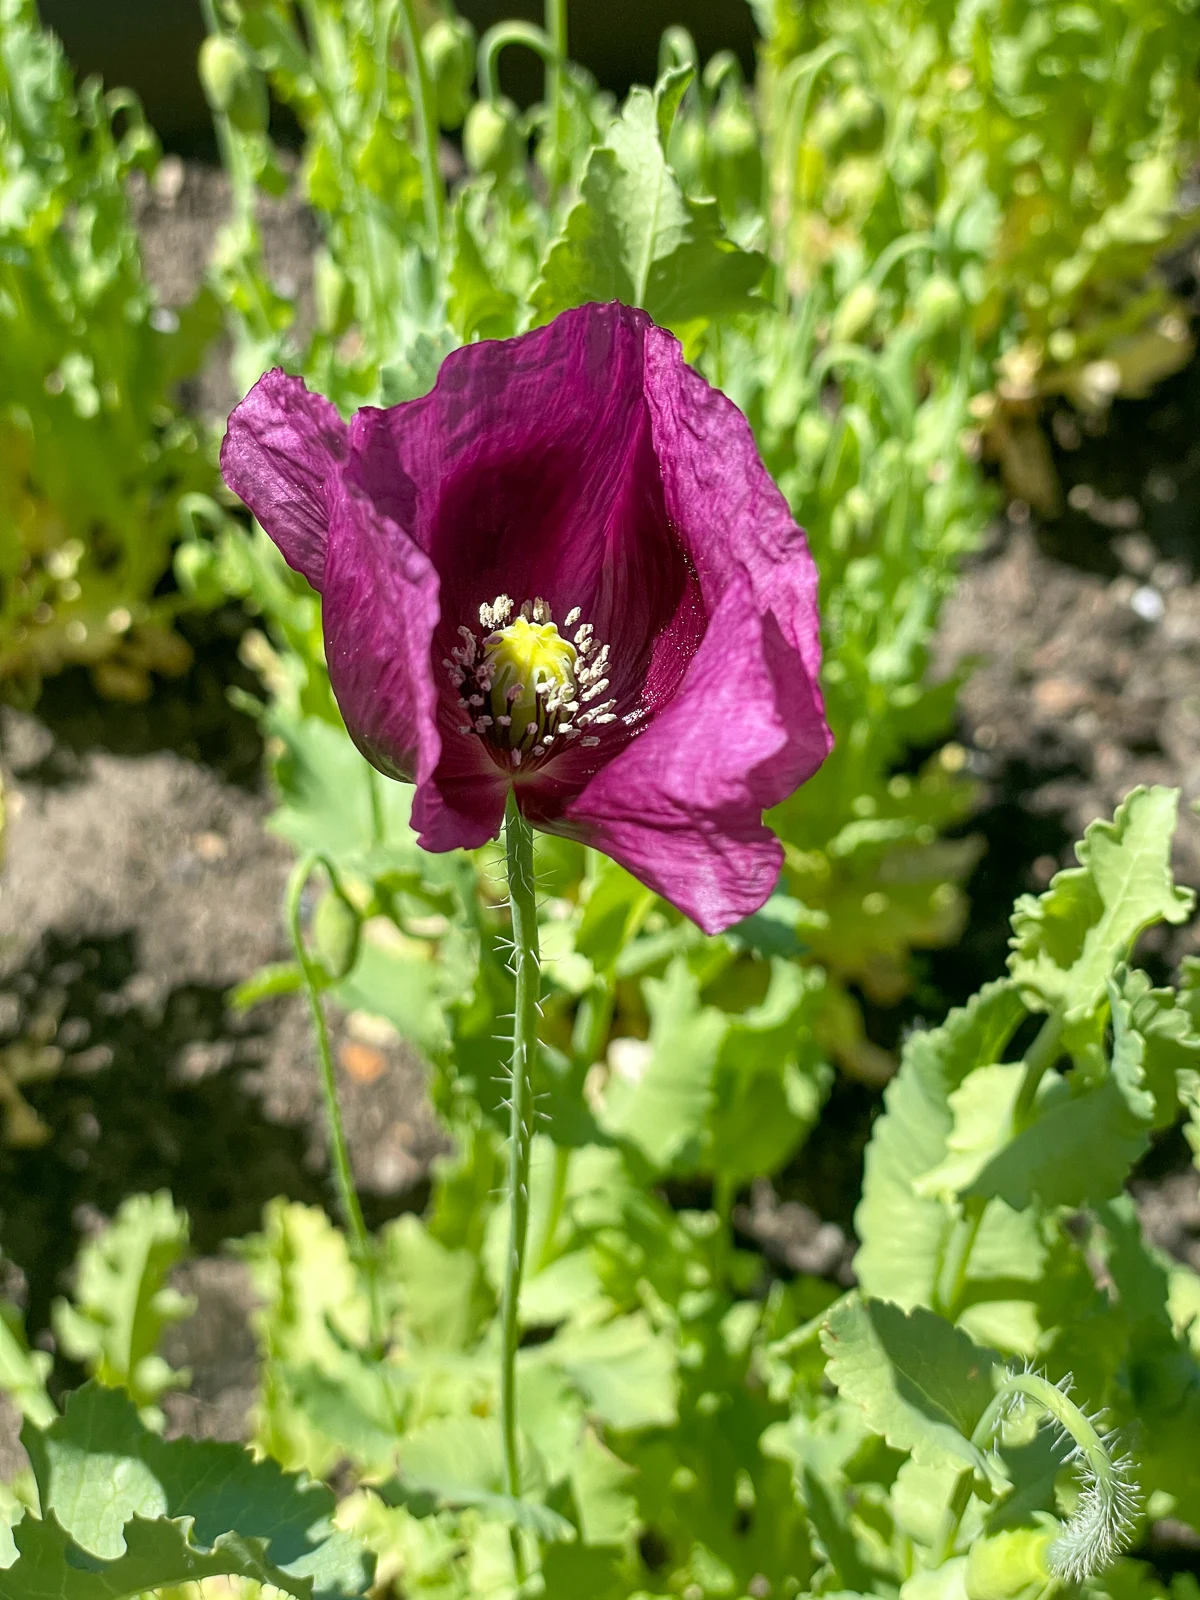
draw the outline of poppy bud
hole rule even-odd
[[[357,911],[344,894],[335,888],[330,888],[319,901],[313,916],[312,929],[314,947],[324,967],[333,979],[339,980],[347,976],[356,963],[359,949],[361,922]]]
[[[820,465],[827,451],[833,430],[831,420],[824,410],[819,407],[802,414],[796,429],[796,450],[803,464],[811,470]]]
[[[1054,1578],[1046,1562],[1047,1551],[1056,1534],[1054,1529],[1017,1528],[976,1540],[969,1553],[965,1581],[968,1600],[1016,1600],[1026,1594],[1039,1595]]]
[[[470,24],[461,18],[438,18],[426,31],[421,40],[421,48],[427,70],[435,93],[438,121],[442,128],[453,130],[461,125],[468,109],[468,93],[475,71],[475,33]]]
[[[520,129],[518,109],[508,98],[502,97],[494,101],[478,100],[467,113],[463,135],[463,145],[466,162],[471,171],[503,178],[511,174],[523,158],[524,140]]]
[[[954,325],[961,315],[963,307],[963,299],[957,284],[948,277],[939,274],[930,277],[922,285],[916,296],[915,308],[919,324],[926,334],[936,334]]]
[[[861,280],[849,292],[842,301],[834,315],[831,332],[834,342],[853,342],[868,330],[878,306],[879,296],[876,287],[867,280]]]
[[[269,107],[266,85],[250,57],[238,41],[229,35],[215,34],[208,36],[200,47],[198,69],[204,92],[213,109],[226,116],[233,126],[243,133],[263,132],[267,127]]]

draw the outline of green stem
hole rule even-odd
[[[386,837],[386,823],[380,775],[374,767],[366,762],[371,818],[372,844],[377,845],[383,844]]]
[[[1025,1124],[1032,1109],[1041,1078],[1057,1059],[1061,1051],[1061,1039],[1063,1028],[1063,1018],[1058,1012],[1047,1017],[1024,1058],[1025,1072],[1013,1106],[1012,1120],[1014,1133],[1020,1131]]]
[[[568,48],[568,0],[545,0],[545,28],[552,46],[553,57],[547,66],[545,93],[548,107],[551,144],[550,182],[551,198],[555,197],[563,179],[562,166],[562,154],[565,143],[565,110],[563,92],[564,74]]]
[[[552,42],[543,30],[532,24],[519,21],[510,21],[494,25],[481,38],[478,55],[478,72],[481,96],[485,101],[494,102],[499,96],[498,62],[501,51],[511,45],[524,46],[538,55],[550,70],[554,55]]]
[[[444,193],[438,158],[438,124],[432,86],[420,46],[420,33],[417,23],[414,0],[400,0],[405,56],[417,135],[418,154],[421,167],[427,229],[434,254],[440,254],[443,231]]]
[[[959,1476],[946,1506],[940,1528],[932,1564],[935,1569],[943,1565],[952,1555],[963,1517],[970,1502],[974,1483],[974,1470],[967,1467]]]
[[[308,854],[298,862],[289,879],[285,899],[287,924],[297,960],[302,972],[313,1021],[334,1174],[343,1218],[349,1237],[352,1256],[367,1280],[372,1345],[379,1354],[387,1343],[379,1295],[376,1254],[368,1235],[354,1181],[337,1091],[328,1025],[321,1000],[322,975],[310,957],[304,941],[301,919],[302,895],[310,876],[320,862],[337,883],[331,867],[315,854]]]
[[[954,1320],[958,1313],[968,1274],[971,1255],[978,1237],[986,1208],[986,1201],[972,1196],[965,1203],[963,1216],[957,1223],[949,1243],[936,1294],[936,1310],[950,1320]]]
[[[520,1491],[516,1382],[516,1359],[519,1340],[519,1305],[527,1242],[532,1121],[532,1081],[538,1048],[537,1027],[539,1012],[540,968],[532,829],[519,812],[514,795],[510,794],[506,814],[506,843],[514,954],[515,1002],[510,1093],[510,1131],[508,1157],[508,1192],[510,1223],[501,1306],[502,1348],[500,1394],[501,1422],[508,1494],[519,1499]]]

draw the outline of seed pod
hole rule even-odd
[[[460,127],[467,113],[469,102],[469,91],[475,69],[475,33],[470,24],[463,19],[456,17],[436,19],[421,38],[421,49],[435,95],[438,120],[442,128],[450,130]]]
[[[968,1600],[1017,1600],[1025,1594],[1038,1595],[1053,1578],[1046,1560],[1047,1551],[1055,1536],[1054,1530],[1027,1528],[1018,1528],[975,1540],[969,1553],[965,1581]]]
[[[353,968],[357,959],[360,940],[361,921],[357,911],[344,894],[332,886],[319,901],[313,916],[312,929],[313,941],[316,952],[329,975],[336,980],[344,978]]]
[[[470,171],[502,178],[509,176],[524,158],[524,142],[516,106],[504,96],[494,101],[477,101],[467,114],[463,134],[464,155]]]
[[[237,40],[225,33],[207,36],[200,48],[198,66],[199,76],[207,98],[214,110],[225,115],[233,126],[243,133],[263,132],[268,124],[269,104],[265,82],[248,54]]]

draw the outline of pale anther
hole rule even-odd
[[[581,608],[577,606],[570,610],[565,619],[564,624],[565,627],[571,627],[578,623],[581,615]]]

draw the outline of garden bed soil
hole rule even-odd
[[[51,682],[35,714],[3,712],[1,758],[10,787],[9,861],[0,884],[0,1058],[49,1136],[24,1149],[0,1142],[0,1238],[24,1274],[10,1273],[7,1288],[26,1303],[31,1335],[50,1348],[49,1311],[78,1243],[130,1192],[167,1186],[190,1214],[197,1257],[180,1275],[200,1301],[196,1316],[170,1334],[169,1358],[194,1370],[190,1389],[166,1402],[172,1428],[238,1438],[254,1385],[248,1285],[241,1266],[220,1256],[221,1241],[253,1230],[272,1195],[329,1203],[315,1067],[304,1005],[293,997],[236,1016],[227,991],[256,966],[288,954],[278,911],[291,853],[262,828],[269,810],[255,725],[227,703],[227,687],[249,683],[236,654],[241,615],[229,611],[195,625],[196,668],[182,683],[160,683],[140,708],[101,702],[80,671]],[[937,637],[936,671],[950,671],[965,655],[982,657],[962,696],[959,738],[980,784],[980,809],[970,825],[988,844],[972,883],[972,919],[956,949],[928,955],[922,994],[942,997],[925,1021],[1002,970],[1011,900],[1072,860],[1072,840],[1137,782],[1168,782],[1200,795],[1200,361],[1144,401],[1123,403],[1096,436],[1059,419],[1056,449],[1070,508],[1055,526],[1041,527],[1018,505],[996,523],[990,546],[970,562]],[[879,1097],[840,1080],[818,1139],[775,1184],[757,1183],[735,1215],[740,1234],[785,1272],[813,1272],[847,1282],[862,1154]],[[373,1223],[423,1200],[428,1164],[443,1143],[424,1094],[421,1064],[395,1040],[340,1016],[334,1028],[354,1164]],[[148,263],[168,303],[180,305],[194,292],[226,196],[220,175],[170,166],[139,199]],[[1150,1237],[1200,1269],[1200,1183],[1180,1139],[1165,1141],[1149,1158],[1135,1188]],[[269,259],[305,295],[312,225],[299,208],[281,203],[265,216]],[[189,398],[198,412],[218,416],[232,399],[226,354],[220,352]],[[1181,880],[1200,886],[1200,821],[1185,812],[1176,857]],[[1162,973],[1200,946],[1195,927],[1160,937],[1147,954]]]

